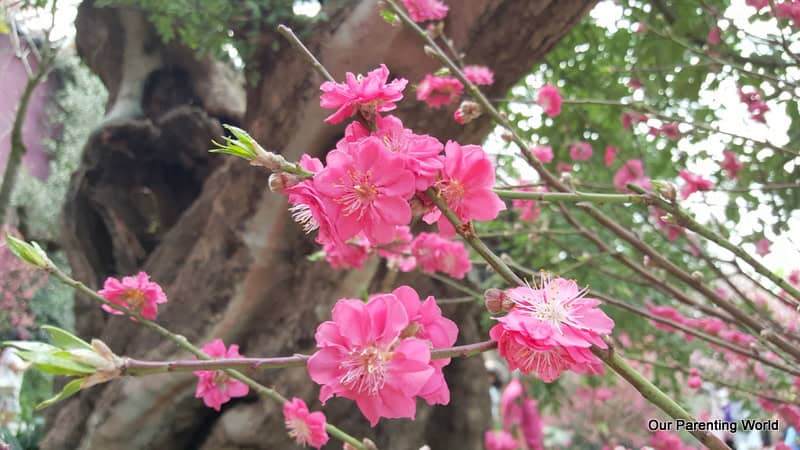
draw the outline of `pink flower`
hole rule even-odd
[[[451,76],[445,76],[443,77],[427,74],[423,80],[417,85],[417,99],[421,101],[425,101],[430,107],[437,108],[451,103],[458,99],[463,92],[463,84],[457,79]]]
[[[645,24],[642,22],[637,22],[634,26],[634,32],[639,33],[645,33],[647,32],[647,28]]]
[[[671,241],[677,239],[680,235],[685,233],[685,229],[679,226],[672,223],[668,223],[664,218],[667,214],[666,212],[657,208],[653,208],[651,211],[651,215],[656,219],[658,228],[659,228],[666,232],[667,239]]]
[[[553,85],[547,84],[540,89],[537,95],[537,104],[543,108],[545,113],[550,117],[555,117],[559,115],[561,111],[562,99],[557,88]]]
[[[491,85],[494,81],[494,74],[487,66],[468,65],[463,68],[463,73],[468,80],[477,85]]]
[[[448,6],[439,0],[401,0],[408,11],[410,18],[416,22],[423,22],[433,20],[442,20],[447,16],[448,10]]]
[[[679,125],[676,123],[670,123],[668,124],[664,124],[661,129],[660,133],[669,139],[675,140],[680,138],[681,134],[679,130]]]
[[[415,190],[423,191],[432,185],[439,171],[444,166],[439,156],[443,148],[443,144],[435,138],[428,135],[417,135],[409,129],[404,128],[401,120],[393,116],[378,117],[376,130],[374,136],[382,140],[386,148],[399,157],[404,163],[405,169],[411,171],[415,179]],[[353,125],[363,126],[355,121]]]
[[[458,333],[458,326],[452,321],[442,316],[442,312],[433,296],[428,296],[424,302],[420,301],[420,297],[414,289],[408,286],[400,286],[392,292],[393,296],[400,300],[405,308],[409,318],[409,326],[404,330],[403,337],[411,337],[427,341],[435,349],[451,347],[455,344]],[[431,359],[430,365],[436,370],[427,383],[418,394],[430,405],[438,404],[447,405],[450,400],[450,393],[442,372],[443,367],[447,366],[450,362],[449,358]]]
[[[724,159],[721,166],[726,172],[730,180],[736,179],[739,171],[743,168],[743,164],[739,161],[735,153],[731,151],[727,150],[723,152]]]
[[[648,118],[645,114],[641,114],[631,111],[624,111],[621,116],[621,120],[623,127],[627,130],[631,130],[634,125],[640,122],[644,122],[648,120]]]
[[[604,160],[606,167],[610,168],[613,164],[615,160],[617,155],[619,154],[619,150],[615,147],[611,146],[607,146],[605,150]]]
[[[326,261],[335,269],[344,268],[355,268],[359,269],[363,268],[363,263],[369,256],[369,252],[371,244],[362,232],[357,236],[347,241],[328,241],[323,243],[323,250],[325,254]]]
[[[408,83],[406,79],[396,79],[387,84],[389,69],[382,63],[380,68],[373,70],[365,77],[357,76],[350,72],[346,72],[346,83],[338,83],[327,81],[321,85],[322,95],[320,101],[320,106],[327,109],[338,109],[335,113],[326,118],[325,122],[334,124],[339,123],[350,117],[357,112],[361,113],[367,120],[371,120],[376,113],[390,111],[396,108],[395,103],[403,98],[402,92]]]
[[[787,279],[789,283],[795,286],[800,286],[800,269],[796,269],[791,271]],[[798,389],[800,389],[800,383],[798,383]]]
[[[687,386],[692,389],[697,389],[701,386],[703,381],[701,377],[694,375],[688,378],[687,382]]]
[[[767,6],[769,4],[769,0],[746,0],[745,3],[750,6],[751,6],[757,9],[755,10],[760,10]]]
[[[635,90],[635,89],[639,89],[643,87],[643,84],[640,79],[632,78],[627,82],[628,87]]]
[[[285,402],[283,406],[283,413],[286,427],[289,431],[289,436],[295,439],[298,445],[309,445],[318,449],[328,442],[329,437],[325,429],[326,425],[326,416],[321,412],[309,412],[308,408],[304,401],[296,397],[289,401]]]
[[[388,248],[378,248],[377,254],[387,259],[387,267],[404,272],[408,272],[413,270],[417,267],[416,257],[408,255],[411,251],[411,244],[414,238],[408,226],[397,226],[395,229],[394,238],[392,242],[386,245]]]
[[[504,429],[510,429],[521,422],[522,414],[522,410],[518,401],[524,394],[524,389],[522,384],[517,378],[513,378],[502,392],[500,402],[500,411],[503,422]]]
[[[530,221],[535,221],[541,213],[538,203],[534,200],[524,199],[512,199],[512,208],[520,212],[519,217],[521,220]],[[515,189],[524,192],[534,192],[538,191],[538,188],[530,187],[523,187]],[[529,184],[531,181],[520,180],[520,184]]]
[[[345,397],[354,400],[372,426],[376,425],[380,417],[393,418],[414,418],[416,410],[415,398],[426,386],[436,370],[430,365],[430,345],[421,339],[401,336],[410,323],[408,314],[403,304],[394,295],[381,295],[364,304],[361,300],[340,299],[332,310],[332,320],[320,324],[315,334],[318,350],[308,361],[308,372],[313,381],[321,385],[320,399],[323,403],[333,396]]]
[[[240,381],[232,378],[225,372],[221,370],[216,371],[196,371],[192,372],[199,378],[195,396],[197,398],[203,398],[205,405],[214,409],[220,411],[221,405],[227,402],[232,398],[247,396],[250,387]],[[211,358],[242,358],[238,351],[238,345],[233,344],[227,350],[221,338],[213,341],[203,346],[202,351]]]
[[[494,430],[490,430],[485,433],[485,442],[484,442],[486,450],[517,450],[520,445],[508,431],[502,430],[492,431]]]
[[[149,276],[144,272],[139,272],[136,277],[130,276],[123,277],[121,281],[117,279],[110,277],[105,280],[103,289],[97,293],[110,302],[123,307],[131,311],[138,312],[144,319],[155,320],[157,316],[157,305],[167,303],[167,298],[161,287],[157,283],[149,281]],[[103,310],[114,315],[122,315],[123,313],[107,305],[102,305]]]
[[[691,173],[686,170],[679,171],[679,176],[684,179],[686,183],[684,185],[681,189],[681,195],[684,200],[688,198],[695,192],[700,191],[707,191],[714,188],[714,183],[711,181],[706,179],[699,175]]]
[[[586,290],[581,290],[575,281],[561,278],[550,280],[548,275],[543,274],[541,288],[533,288],[526,286],[514,288],[505,291],[506,296],[513,301],[514,306],[509,314],[495,319],[507,330],[519,333],[534,341],[565,346],[588,347],[595,345],[605,348],[601,335],[609,334],[615,323],[601,310],[595,307],[600,304],[599,300],[584,297]]]
[[[556,172],[560,173],[571,172],[573,168],[572,164],[562,162],[556,164]]]
[[[717,26],[713,26],[710,30],[707,37],[707,43],[712,46],[715,46],[719,44],[721,40],[721,29]]]
[[[449,207],[462,221],[477,220],[483,221],[495,219],[501,210],[505,210],[506,206],[493,190],[495,179],[494,167],[486,154],[480,146],[474,145],[461,145],[454,141],[447,141],[445,148],[445,154],[444,167],[435,186]],[[439,210],[435,208],[422,217],[424,221],[429,224],[437,222],[442,237],[451,237],[455,234],[455,230],[447,218],[443,216]]]
[[[314,185],[317,191],[326,197],[332,209],[331,216],[335,217],[335,225],[341,237],[347,239],[363,231],[368,239],[375,244],[389,243],[394,238],[394,225],[407,225],[411,218],[411,210],[407,201],[414,193],[415,183],[413,174],[404,168],[404,161],[387,150],[379,139],[372,137],[358,142],[346,143],[347,151],[335,150],[327,155],[327,167],[314,175]]]
[[[652,185],[648,177],[645,175],[642,161],[638,159],[632,159],[625,162],[617,171],[614,175],[613,180],[614,185],[617,191],[624,192],[628,192],[627,184],[632,184],[648,190],[652,189]]]
[[[416,239],[411,243],[411,252],[415,259],[425,272],[432,273],[439,271],[447,274],[454,278],[460,279],[464,277],[471,267],[468,253],[464,246],[461,242],[445,239],[436,234],[430,233],[420,233]]]
[[[770,248],[772,243],[767,239],[763,238],[756,242],[756,253],[760,256],[764,257],[771,252]]]
[[[547,275],[542,275],[542,288],[518,287],[505,291],[506,296],[514,302],[512,310],[505,316],[494,319],[500,322],[490,330],[490,337],[498,343],[498,351],[507,361],[511,370],[519,369],[526,374],[534,372],[546,383],[557,379],[564,370],[573,370],[580,373],[598,373],[603,367],[589,349],[593,345],[605,348],[601,335],[608,335],[613,328],[614,322],[596,307],[600,301],[583,297],[585,291],[580,290],[574,281],[560,278],[550,280]]]
[[[752,119],[762,123],[767,123],[764,114],[770,109],[766,103],[763,100],[759,91],[754,88],[745,91],[743,87],[739,89],[740,100],[747,105],[749,111]]]
[[[570,158],[576,161],[586,161],[590,159],[593,154],[593,150],[591,145],[586,142],[582,141],[574,144],[570,146]]]
[[[777,17],[790,19],[792,23],[792,27],[796,28],[800,28],[800,1],[796,0],[791,1],[786,1],[775,5],[776,15]]]
[[[546,164],[552,161],[554,156],[551,146],[538,146],[530,149],[533,156],[541,162]]]
[[[330,216],[330,208],[316,188],[312,180],[304,180],[297,184],[284,189],[283,193],[288,196],[288,201],[292,206],[288,209],[292,214],[292,218],[300,225],[306,234],[318,229],[317,242],[321,244],[341,241]],[[313,173],[317,173],[323,169],[323,165],[319,159],[303,154],[300,161],[300,166]]]

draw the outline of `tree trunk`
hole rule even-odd
[[[78,17],[78,51],[109,88],[108,117],[88,141],[81,167],[74,177],[65,211],[65,238],[74,275],[98,287],[106,276],[128,274],[143,268],[164,287],[171,301],[160,311],[159,322],[200,345],[217,337],[240,344],[243,354],[264,356],[313,351],[315,325],[329,318],[330,307],[337,299],[383,288],[385,271],[373,259],[360,271],[337,271],[306,258],[317,247],[289,217],[285,197],[269,192],[266,174],[240,160],[206,153],[211,139],[221,134],[220,122],[241,122],[263,146],[296,161],[303,152],[322,157],[341,136],[343,128],[322,123],[328,113],[319,107],[320,76],[272,30],[263,31],[254,62],[261,79],[246,92],[246,115],[241,85],[227,69],[211,60],[195,61],[184,47],[161,44],[139,14],[129,10],[99,9],[83,4]],[[219,415],[194,398],[195,376],[174,374],[116,381],[83,392],[60,407],[43,442],[43,449],[256,449],[293,448],[282,425],[280,405],[251,396],[231,402]],[[593,2],[584,0],[555,1],[478,0],[452,3],[446,27],[468,63],[489,65],[496,71],[496,81],[489,94],[500,97],[586,13]],[[384,420],[373,430],[349,400],[333,399],[324,408],[329,420],[355,435],[372,437],[381,449],[414,449],[427,442],[434,448],[481,449],[482,433],[489,425],[487,382],[480,357],[454,361],[445,372],[453,396],[450,407],[419,407],[416,420]],[[329,20],[316,26],[306,43],[338,80],[348,71],[363,73],[385,62],[394,75],[415,82],[440,66],[423,52],[420,43],[410,30],[390,26],[379,18],[377,0],[325,3]],[[76,309],[78,334],[100,338],[119,354],[156,359],[188,356],[130,321],[102,314],[98,306],[78,298]],[[485,119],[462,126],[452,121],[452,110],[429,110],[408,91],[397,112],[409,128],[463,143],[480,143],[492,127]],[[288,395],[314,400],[319,392],[302,368],[261,372],[256,378]],[[459,344],[480,340],[479,307],[464,305],[444,310],[460,327]],[[422,295],[447,295],[446,289],[424,277],[401,275],[392,285],[413,284]]]

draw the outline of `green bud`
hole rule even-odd
[[[40,247],[37,243],[33,242],[29,243],[14,237],[7,233],[6,234],[6,242],[12,253],[22,260],[36,267],[44,269],[52,267],[52,263],[45,252]]]

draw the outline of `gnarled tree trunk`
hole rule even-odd
[[[99,9],[84,3],[78,17],[78,47],[81,55],[110,89],[108,118],[90,138],[65,209],[65,235],[75,276],[98,286],[106,276],[145,270],[164,287],[171,300],[161,311],[159,321],[199,345],[217,337],[240,344],[244,354],[266,356],[312,351],[315,326],[328,318],[331,305],[340,297],[355,297],[366,288],[380,289],[385,273],[374,260],[360,271],[337,271],[306,258],[316,246],[291,219],[284,196],[269,192],[266,174],[235,158],[206,154],[211,139],[221,134],[220,122],[242,123],[264,146],[295,160],[304,152],[322,157],[341,136],[343,128],[322,123],[328,113],[319,107],[320,76],[284,42],[276,52],[271,44],[280,37],[271,30],[263,31],[255,60],[261,79],[246,91],[246,109],[241,85],[229,70],[212,60],[196,61],[185,47],[161,44],[141,15],[131,10]],[[292,447],[283,427],[279,405],[252,396],[231,402],[219,415],[194,398],[195,376],[174,374],[116,381],[80,394],[60,408],[44,441],[43,449],[268,449]],[[489,94],[501,96],[588,11],[592,0],[478,0],[452,3],[446,27],[468,63],[489,65],[496,71],[496,81]],[[384,420],[372,431],[350,401],[333,398],[324,409],[330,421],[354,434],[373,437],[381,449],[413,449],[427,442],[434,448],[481,448],[483,430],[489,425],[487,383],[480,358],[454,361],[445,372],[453,396],[450,407],[419,407],[416,421]],[[379,18],[377,0],[325,3],[329,20],[316,26],[307,40],[310,48],[339,80],[348,71],[363,73],[385,62],[394,75],[415,82],[438,67],[410,30],[390,26]],[[103,339],[119,354],[156,359],[188,357],[130,321],[101,314],[97,306],[79,298],[76,308],[78,333]],[[492,125],[484,119],[462,126],[452,121],[452,110],[431,110],[414,100],[410,88],[397,113],[408,127],[446,139],[479,144]],[[302,368],[257,373],[257,379],[289,395],[313,400],[319,392]],[[479,341],[478,308],[464,305],[444,310],[460,327],[459,343]],[[411,282],[422,295],[445,293],[444,287],[410,276],[400,276],[394,285]]]

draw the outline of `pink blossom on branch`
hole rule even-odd
[[[412,20],[416,22],[422,22],[434,20],[443,20],[447,15],[449,7],[440,0],[402,0],[403,5],[405,6]]]
[[[329,437],[325,429],[326,425],[326,416],[321,412],[309,412],[308,408],[304,401],[296,397],[289,401],[285,402],[283,406],[283,412],[285,424],[289,432],[289,436],[295,439],[298,444],[303,446],[308,445],[318,449],[327,443]]]
[[[632,159],[627,161],[618,169],[613,178],[613,183],[617,191],[624,192],[628,191],[627,185],[632,184],[648,190],[652,189],[652,185],[650,180],[645,174],[642,161],[638,159]]]
[[[457,100],[463,93],[464,86],[457,78],[450,76],[436,76],[428,73],[423,80],[417,86],[417,100],[424,101],[431,107],[436,108],[450,104]]]
[[[562,99],[558,90],[555,86],[548,84],[541,88],[537,94],[537,104],[543,108],[546,114],[550,117],[555,117],[560,114],[562,105]]]
[[[418,135],[414,133],[410,129],[404,128],[402,122],[396,116],[379,117],[376,124],[378,128],[373,135],[382,140],[386,148],[403,160],[405,169],[411,171],[415,178],[415,190],[422,191],[433,185],[438,171],[444,166],[439,155],[443,148],[443,144],[437,139],[428,135]]]
[[[707,191],[714,188],[714,183],[711,181],[699,175],[690,172],[686,170],[680,170],[679,175],[685,182],[684,186],[681,189],[681,197],[685,200],[695,192],[700,191]]]
[[[494,319],[500,322],[490,330],[490,336],[498,342],[498,352],[507,360],[510,369],[518,369],[527,374],[535,372],[543,381],[550,382],[559,377],[564,370],[573,370],[580,373],[597,373],[602,369],[602,365],[589,349],[592,345],[607,348],[600,336],[609,334],[615,323],[597,307],[599,300],[584,297],[586,291],[579,289],[575,281],[558,278],[552,280],[543,273],[541,287],[533,288],[527,286],[510,289],[504,292],[515,304],[507,315]]]
[[[586,161],[590,159],[593,154],[593,150],[591,145],[588,142],[582,141],[574,144],[570,146],[570,158],[576,161]]]
[[[232,398],[241,397],[247,395],[249,391],[249,387],[241,381],[231,378],[228,374],[221,370],[215,371],[197,371],[193,372],[198,378],[198,384],[195,395],[196,398],[203,398],[205,405],[220,412],[221,405],[227,402]],[[202,351],[211,358],[242,358],[238,351],[238,345],[231,345],[227,350],[221,338],[213,341],[203,346]]]
[[[508,431],[504,430],[490,430],[485,433],[484,445],[486,450],[516,450],[520,448],[520,445]]]
[[[346,150],[335,150],[327,155],[328,166],[314,175],[314,185],[317,191],[324,196],[334,218],[336,228],[343,239],[348,239],[362,232],[372,243],[379,244],[391,242],[394,236],[394,226],[409,224],[411,217],[411,211],[408,201],[415,192],[415,183],[413,174],[404,168],[403,160],[387,150],[378,138],[370,137],[358,142],[346,143]]]
[[[727,174],[728,178],[732,180],[737,178],[739,171],[743,168],[743,164],[739,161],[736,154],[731,151],[727,150],[723,152],[724,159],[721,166]]]
[[[718,45],[721,41],[721,29],[717,26],[713,26],[710,30],[707,37],[707,43],[712,46]]]
[[[461,145],[454,141],[448,141],[445,147],[444,167],[440,174],[439,180],[434,184],[450,209],[463,221],[477,220],[484,221],[495,219],[501,210],[505,210],[506,206],[493,190],[495,179],[494,167],[486,154],[480,146],[474,145]],[[422,218],[428,224],[437,223],[442,237],[451,237],[456,234],[451,222],[435,207]]]
[[[549,146],[537,146],[530,149],[531,153],[536,159],[545,164],[550,163],[553,159],[554,155],[551,147]]]
[[[771,251],[770,247],[771,247],[772,242],[766,238],[762,238],[756,242],[756,253],[760,256],[764,256],[768,255]]]
[[[490,85],[494,83],[494,74],[487,66],[469,65],[463,68],[464,75],[468,80],[477,85]]]
[[[779,3],[775,5],[776,15],[779,18],[785,18],[790,20],[793,28],[800,28],[800,1],[796,0],[792,0]]]
[[[447,274],[456,279],[462,279],[471,267],[468,253],[462,242],[445,239],[436,234],[430,233],[421,233],[414,240],[411,245],[411,252],[417,262],[425,272],[432,273],[439,271]]]
[[[337,302],[332,311],[332,320],[320,324],[315,335],[318,351],[308,360],[307,369],[312,380],[321,385],[320,399],[323,403],[334,396],[344,397],[354,400],[371,425],[375,426],[381,417],[392,418],[414,418],[416,411],[415,397],[425,388],[432,392],[441,387],[428,385],[431,377],[435,375],[435,369],[431,364],[429,343],[420,339],[402,336],[410,324],[409,315],[404,305],[393,295],[380,295],[365,303],[359,300],[342,299]]]
[[[428,342],[435,349],[451,347],[455,344],[458,334],[458,326],[452,321],[442,316],[442,312],[433,296],[428,296],[423,303],[416,291],[408,286],[400,286],[390,294],[400,300],[405,308],[409,318],[409,325],[400,336],[417,338]],[[445,405],[450,402],[450,393],[443,374],[442,369],[450,363],[450,358],[432,359],[430,364],[434,369],[434,373],[417,395],[424,399],[430,405],[438,404]]]
[[[110,302],[123,307],[131,311],[138,312],[144,319],[155,320],[157,316],[157,305],[167,302],[167,296],[158,284],[149,280],[149,276],[144,272],[139,272],[138,276],[126,276],[121,280],[111,277],[107,278],[98,294]],[[122,315],[123,313],[107,305],[102,305],[103,310],[114,315]]]
[[[636,123],[642,122],[646,122],[648,119],[647,115],[638,113],[631,111],[624,111],[621,115],[621,120],[623,127],[627,130],[631,130]]]
[[[740,100],[745,103],[750,113],[753,120],[763,123],[767,123],[764,115],[770,108],[763,100],[759,91],[755,88],[747,87],[749,89],[739,88],[739,92]]]
[[[605,150],[604,158],[604,162],[607,168],[610,168],[613,164],[616,158],[619,153],[619,149],[615,147],[611,146],[607,146]]]
[[[366,77],[347,72],[345,83],[337,83],[329,81],[324,82],[320,88],[323,92],[320,101],[320,106],[327,109],[338,109],[335,113],[326,118],[325,122],[334,124],[339,123],[358,112],[370,121],[378,112],[390,111],[396,108],[395,103],[403,98],[402,92],[408,83],[406,79],[396,79],[388,83],[389,70],[383,63],[379,68],[369,72]]]

